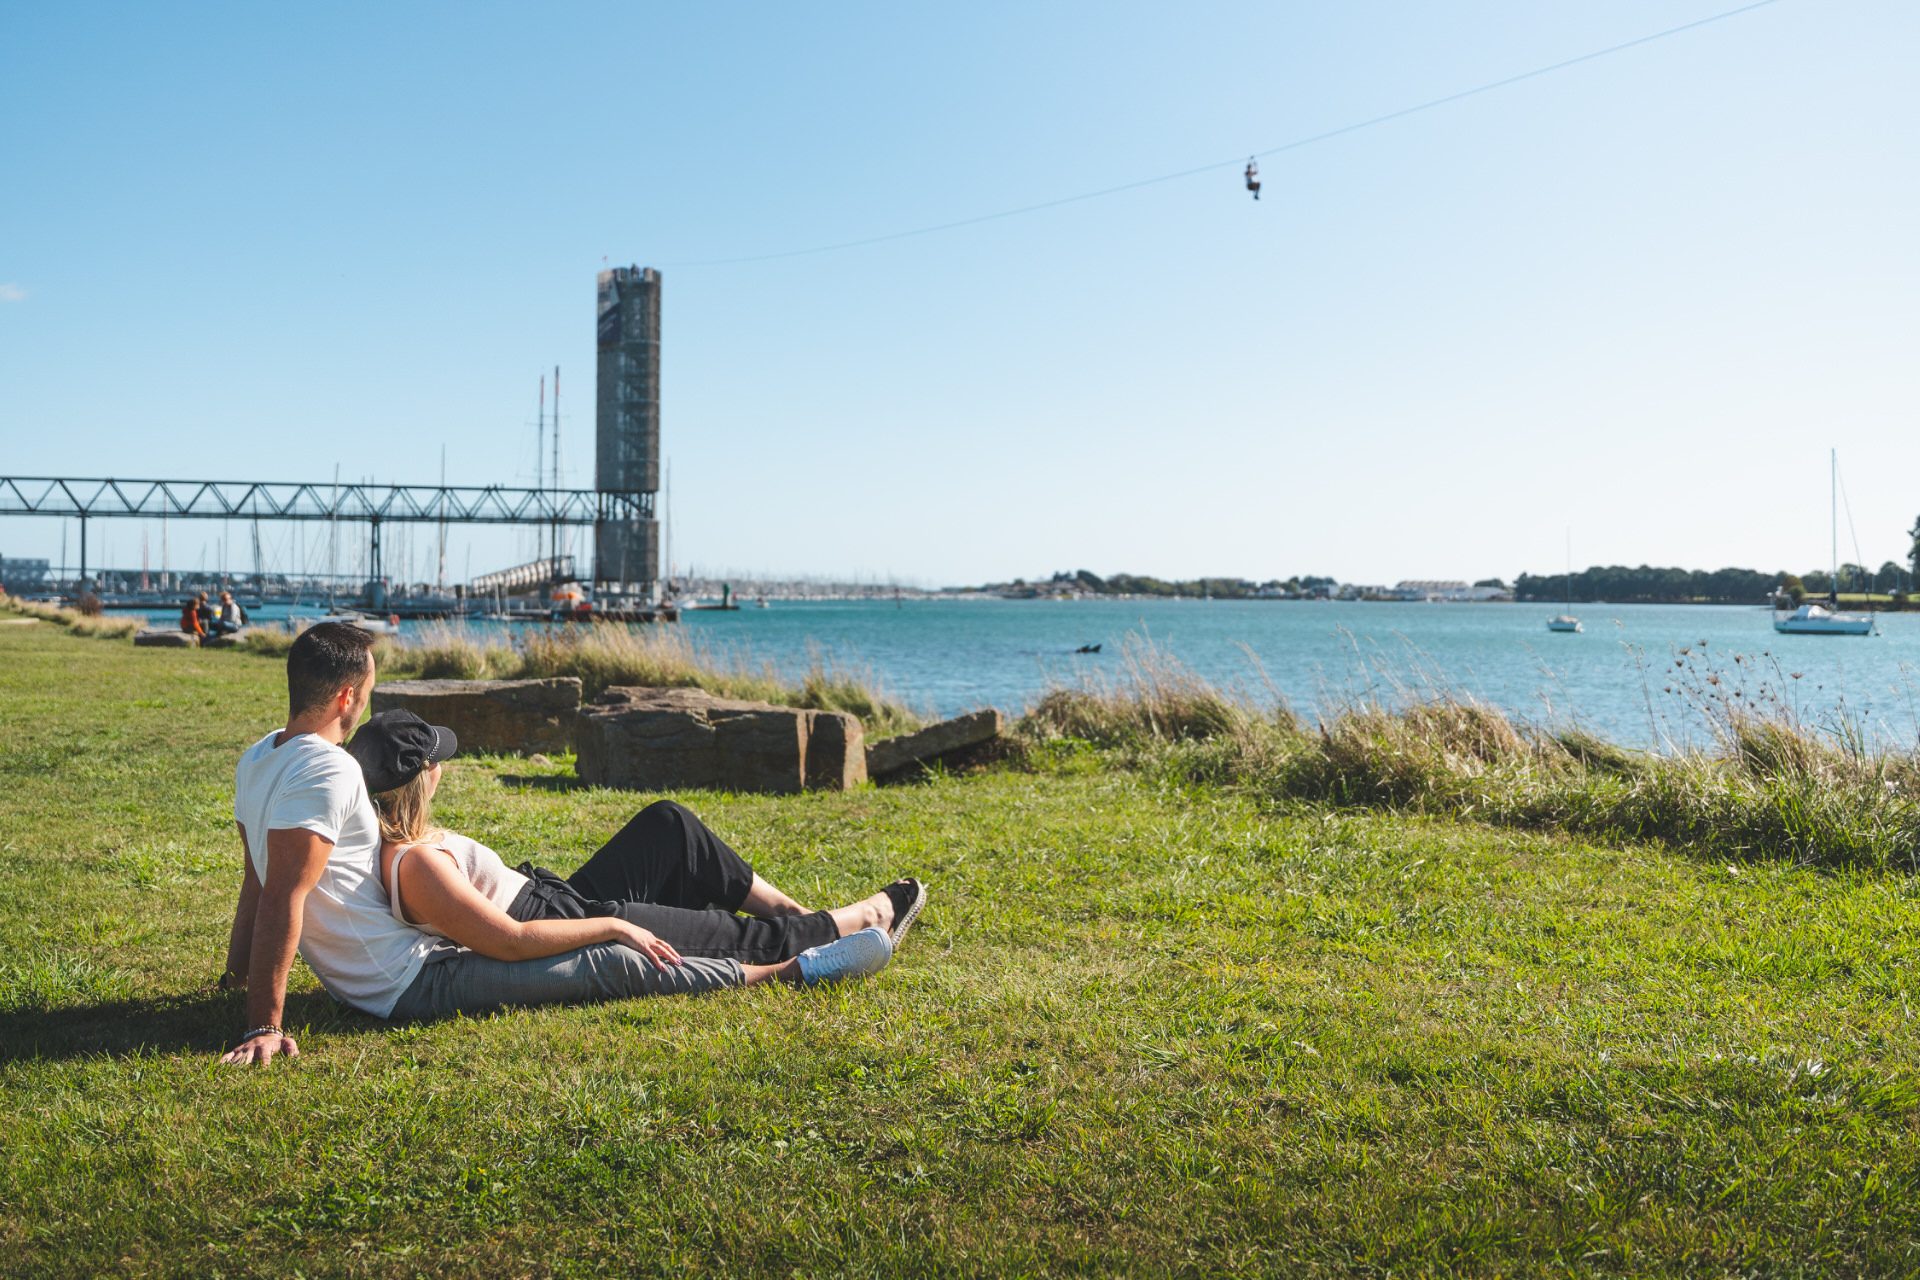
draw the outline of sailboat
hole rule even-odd
[[[1844,613],[1838,608],[1837,544],[1837,449],[1830,452],[1830,503],[1832,564],[1828,604],[1807,603],[1785,615],[1775,608],[1772,624],[1777,632],[1791,634],[1837,635],[1870,635],[1876,632],[1875,619],[1871,613]]]
[[[1550,632],[1581,633],[1583,629],[1582,622],[1571,613],[1571,574],[1570,529],[1567,539],[1566,594],[1566,611],[1549,620],[1547,626]]]

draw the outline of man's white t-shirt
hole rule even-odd
[[[262,885],[267,879],[267,835],[272,830],[307,830],[334,842],[321,878],[306,898],[298,952],[333,997],[378,1017],[385,1017],[419,972],[436,939],[394,918],[379,876],[380,831],[359,764],[340,747],[311,734],[296,735],[276,748],[277,729],[250,747],[236,769],[235,817],[245,830],[248,856]]]

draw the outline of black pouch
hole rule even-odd
[[[524,907],[515,913],[523,920],[542,919],[579,919],[619,915],[619,903],[585,898],[563,878],[548,870],[526,862],[517,868],[530,882],[523,894]]]

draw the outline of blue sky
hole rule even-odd
[[[1808,568],[1827,557],[1826,448],[1838,446],[1864,557],[1900,558],[1920,503],[1917,97],[1920,9],[1892,0],[1790,0],[1565,71],[1268,159],[1257,205],[1232,167],[1047,211],[843,251],[701,266],[946,222],[1225,160],[1714,14],[1732,3],[1354,3],[762,6],[9,5],[0,10],[0,474],[403,480],[467,483],[531,481],[537,378],[563,366],[567,479],[590,486],[594,274],[606,263],[656,265],[665,273],[664,427],[680,565],[963,583],[1084,567],[1171,575],[1324,573],[1364,581],[1556,571],[1569,526],[1577,561]],[[531,549],[524,534],[456,532],[452,568],[490,569]],[[59,555],[59,523],[8,518],[0,526],[6,555]],[[212,523],[171,531],[175,565],[218,556]],[[137,563],[140,525],[102,522],[93,551]]]

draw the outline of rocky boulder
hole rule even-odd
[[[989,708],[934,724],[915,733],[876,741],[866,748],[866,772],[871,778],[882,779],[905,774],[917,766],[979,747],[999,737],[1005,727],[1005,717],[999,710]]]
[[[578,776],[595,785],[641,790],[711,789],[789,794],[808,789],[846,789],[866,780],[863,732],[858,720],[849,715],[720,698],[700,690],[616,687],[579,711],[575,738]]]
[[[402,708],[455,731],[463,751],[521,754],[565,750],[572,744],[575,722],[582,696],[582,682],[576,677],[520,680],[404,680],[377,685],[371,699],[373,712]]]
[[[193,636],[176,629],[154,628],[147,628],[137,631],[132,641],[136,646],[153,647],[192,648],[197,647]]]
[[[202,642],[202,648],[231,648],[244,646],[249,629],[244,627],[234,632],[207,636]]]
[[[848,790],[867,781],[864,729],[857,717],[846,713],[823,711],[806,711],[807,745],[805,760],[805,785],[807,790]]]

